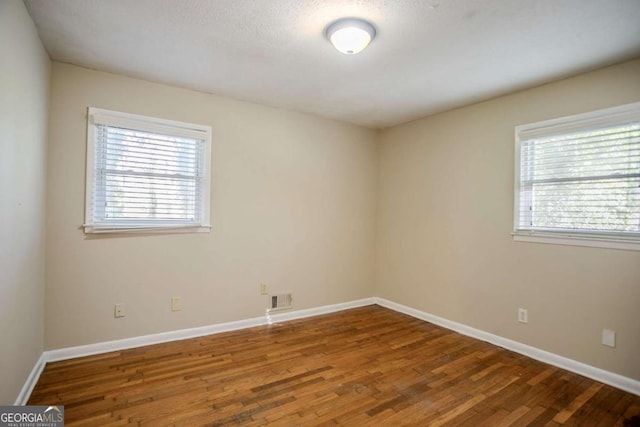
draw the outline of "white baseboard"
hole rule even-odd
[[[365,299],[288,312],[280,312],[259,317],[186,329],[116,340],[105,342],[45,351],[44,354],[45,362],[49,362],[63,360],[121,350],[179,340],[209,335],[280,322],[282,322],[330,313],[363,306],[375,304],[374,298],[365,298]]]
[[[376,298],[372,297],[368,298],[330,305],[307,309],[288,312],[280,312],[273,314],[267,316],[267,323],[273,324],[271,323],[283,322],[331,313],[364,306],[376,304]]]
[[[121,350],[203,336],[281,322],[299,319],[375,304],[375,298],[367,298],[348,302],[288,312],[280,312],[259,317],[174,331],[160,333],[111,341],[72,347],[44,351],[32,370],[15,401],[14,405],[24,405],[28,400],[47,362],[57,361]]]
[[[57,361],[150,345],[191,338],[299,319],[375,304],[443,327],[474,338],[482,340],[532,358],[567,370],[640,396],[640,381],[607,371],[496,335],[436,316],[383,298],[372,297],[348,302],[288,312],[280,312],[259,317],[205,326],[123,339],[80,346],[44,351],[36,363],[15,402],[16,406],[26,404],[47,362]]]
[[[26,405],[37,382],[46,364],[44,351],[36,362],[16,399],[13,405]]]
[[[454,331],[507,349],[543,362],[578,374],[640,396],[640,381],[636,380],[598,368],[549,352],[515,341],[458,323],[400,304],[381,298],[375,297],[374,300],[376,304],[443,327]]]

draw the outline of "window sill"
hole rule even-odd
[[[520,231],[512,232],[513,241],[564,245],[593,247],[602,248],[640,251],[640,239],[611,237],[600,235],[583,234],[581,235],[562,233],[538,232]]]
[[[142,234],[146,235],[151,234],[174,234],[197,233],[209,233],[212,227],[208,225],[202,225],[194,226],[190,225],[180,226],[181,225],[172,226],[134,227],[97,226],[91,225],[83,225],[84,233],[88,235],[111,234],[109,235],[120,234]]]

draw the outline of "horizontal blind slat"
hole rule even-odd
[[[111,129],[104,129],[101,133],[106,139],[108,144],[115,146],[120,145],[127,146],[146,145],[152,148],[162,151],[173,151],[179,149],[188,152],[193,152],[197,151],[197,147],[201,140],[199,139],[193,139],[169,137],[164,138],[153,134],[132,132],[125,133],[115,132]]]
[[[625,174],[604,175],[596,176],[567,177],[560,177],[525,180],[522,181],[523,185],[530,185],[554,183],[577,182],[602,181],[620,181],[632,178],[640,178],[640,173],[629,173]]]
[[[598,135],[591,132],[587,133],[583,132],[575,134],[568,134],[564,136],[551,136],[532,138],[526,138],[522,139],[522,146],[533,145],[543,148],[548,145],[561,144],[569,148],[576,145],[589,144],[605,144],[609,141],[622,140],[630,138],[635,138],[640,136],[640,123],[635,123],[623,129],[615,128],[614,131]]]

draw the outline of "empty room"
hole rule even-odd
[[[640,426],[640,1],[631,0],[0,0],[0,377],[0,425],[97,426],[313,425],[384,426]]]

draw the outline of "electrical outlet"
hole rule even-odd
[[[523,323],[528,323],[528,311],[527,309],[519,308],[518,311],[518,322]]]
[[[615,348],[616,332],[612,330],[604,329],[603,328],[602,335],[602,345],[607,346],[614,348]]]
[[[181,311],[182,309],[182,301],[180,297],[172,297],[171,300],[171,310],[174,311]]]
[[[266,283],[261,283],[260,286],[260,293],[263,295],[267,295],[268,293],[268,284]]]
[[[115,304],[114,311],[114,318],[120,318],[125,316],[125,309],[124,304]]]

